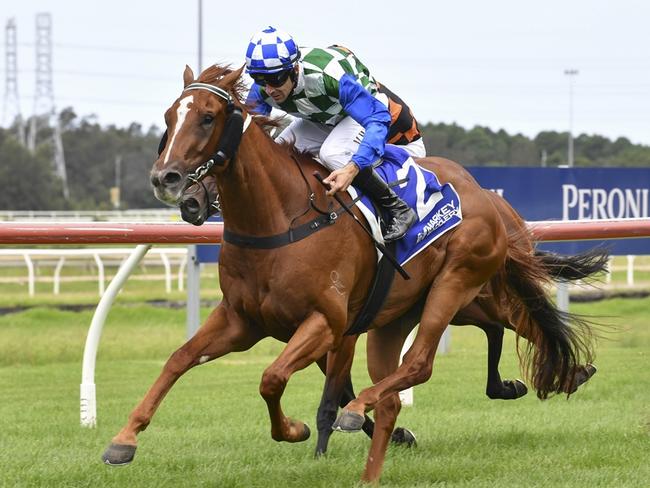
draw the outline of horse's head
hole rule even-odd
[[[184,190],[210,172],[225,168],[238,146],[242,132],[243,116],[235,101],[241,89],[240,76],[243,68],[233,71],[226,67],[214,66],[207,69],[195,81],[193,71],[187,65],[183,75],[184,89],[181,95],[165,113],[166,131],[159,148],[159,156],[153,166],[150,176],[156,198],[170,205],[177,205],[181,199]]]
[[[192,184],[183,192],[180,203],[181,216],[183,220],[194,225],[201,225],[211,216],[219,211],[218,190],[216,184],[216,179],[211,175],[207,175],[201,182]]]

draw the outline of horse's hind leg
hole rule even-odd
[[[167,393],[178,379],[191,368],[231,352],[245,350],[251,347],[261,339],[262,335],[251,329],[223,307],[223,305],[215,309],[201,328],[197,331],[196,335],[175,351],[166,363],[160,375],[144,397],[131,413],[127,423],[114,438],[102,457],[105,463],[111,465],[121,465],[130,463],[134,456],[137,444],[137,434],[146,429],[158,407]]]
[[[502,380],[498,368],[502,350],[504,328],[501,324],[491,323],[478,325],[486,334],[488,345],[488,363],[487,374],[486,395],[491,399],[502,399],[506,400],[519,398],[527,394],[527,386],[520,379],[512,380]]]
[[[486,394],[490,399],[514,399],[519,398],[527,393],[527,386],[521,380],[502,380],[499,371],[499,364],[502,351],[504,324],[509,328],[514,329],[508,322],[508,314],[504,313],[505,303],[500,302],[495,296],[493,287],[488,284],[483,289],[480,296],[476,297],[472,302],[457,313],[452,320],[452,325],[474,325],[484,331],[488,345],[488,356]]]
[[[368,372],[373,383],[377,383],[395,371],[398,365],[401,349],[410,328],[406,329],[398,326],[392,326],[369,331],[367,343],[368,354]],[[373,481],[379,478],[383,464],[388,443],[395,435],[393,430],[401,407],[400,396],[396,393],[383,400],[377,405],[374,412],[375,422],[375,428],[362,480],[367,481]]]
[[[376,405],[390,395],[428,380],[431,374],[436,350],[443,332],[459,310],[470,303],[476,296],[487,279],[497,270],[505,251],[499,246],[491,245],[489,253],[472,253],[472,244],[465,241],[472,239],[473,234],[469,229],[459,241],[463,244],[455,246],[455,258],[448,255],[446,264],[440,272],[428,292],[420,325],[413,344],[403,358],[403,362],[396,371],[373,386],[362,391],[356,399],[350,403],[339,417],[335,425],[344,430],[357,430],[361,427],[359,421],[364,413],[374,409]],[[486,246],[482,245],[478,248],[485,252]]]

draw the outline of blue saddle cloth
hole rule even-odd
[[[462,220],[461,202],[457,193],[453,186],[449,183],[441,185],[434,173],[420,166],[410,157],[406,151],[398,146],[386,145],[382,163],[375,169],[382,178],[389,183],[400,180],[407,179],[404,183],[392,188],[418,215],[418,221],[412,226],[404,237],[397,242],[396,259],[402,266],[445,233],[460,224]],[[369,221],[377,219],[374,207],[367,197],[363,196],[357,204]]]

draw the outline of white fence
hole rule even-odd
[[[607,284],[611,283],[611,276],[612,272],[617,271],[626,270],[626,282],[628,286],[635,286],[635,269],[639,271],[650,271],[650,266],[644,265],[639,265],[635,266],[635,261],[638,256],[632,255],[627,255],[626,257],[627,261],[626,266],[614,265],[613,262],[613,257],[610,261],[609,266],[609,271],[606,277],[606,282]]]
[[[98,285],[98,293],[100,297],[105,293],[106,267],[117,267],[122,264],[134,248],[106,248],[96,249],[85,248],[81,249],[0,249],[0,267],[15,267],[26,266],[26,278],[18,276],[0,278],[1,283],[27,283],[29,296],[34,296],[37,282],[53,282],[52,292],[56,295],[60,294],[61,283],[66,282],[96,280]],[[171,293],[175,266],[179,292],[184,290],[184,275],[188,257],[186,248],[153,248],[141,264],[163,265],[166,292]],[[626,285],[635,286],[635,271],[650,271],[650,266],[637,264],[637,256],[627,255],[625,265],[614,264],[614,259],[610,258],[609,271],[605,278],[605,284],[611,284],[613,271],[626,271]],[[97,276],[69,277],[62,277],[63,266],[78,266],[93,264],[97,269]],[[39,276],[37,271],[40,266],[50,266],[54,268],[53,276]]]
[[[19,266],[21,262],[25,265],[27,272],[28,296],[35,296],[36,282],[44,279],[37,277],[36,268],[40,265],[54,265],[54,271],[52,279],[54,294],[59,294],[62,280],[62,271],[65,265],[93,263],[97,269],[98,293],[100,297],[105,293],[106,267],[111,266],[119,267],[133,252],[133,248],[110,248],[53,249],[0,249],[0,264],[4,265]],[[164,270],[166,293],[172,292],[173,273],[172,266],[177,265],[178,289],[182,291],[184,274],[187,261],[187,247],[166,248],[154,248],[149,253],[150,258],[146,263],[154,263],[162,265]],[[2,281],[22,281],[19,277],[5,278]]]

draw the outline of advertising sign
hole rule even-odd
[[[496,192],[505,198],[527,221],[644,218],[650,217],[650,168],[546,168],[516,167],[467,167],[482,187]],[[611,248],[612,254],[650,254],[650,239],[621,239],[617,240],[541,244],[540,248],[566,253],[575,253],[600,244]]]

